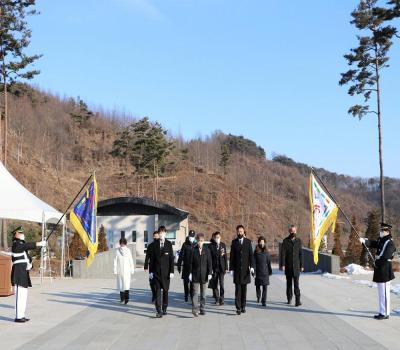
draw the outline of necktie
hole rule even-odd
[[[161,249],[165,248],[164,247],[164,241],[161,241]]]

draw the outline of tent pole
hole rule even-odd
[[[62,279],[64,277],[65,261],[65,224],[63,224],[62,230],[62,234],[61,251],[61,262],[60,275]]]
[[[44,247],[41,248],[40,265],[40,275],[41,285],[43,282],[43,271],[44,253]],[[42,241],[44,240],[45,230],[45,215],[43,211],[42,216]]]

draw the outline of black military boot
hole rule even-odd
[[[124,301],[124,292],[120,292],[120,302],[123,303]]]

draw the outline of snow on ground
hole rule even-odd
[[[357,264],[349,264],[351,265],[347,265],[344,269],[346,270],[347,274],[352,275],[368,274],[372,274],[373,272],[373,271],[365,269],[365,268]]]
[[[351,282],[358,285],[367,286],[372,288],[376,288],[377,286],[375,282],[367,280],[354,280]]]
[[[333,279],[341,280],[339,279],[350,279],[350,277],[342,275],[337,275],[329,273],[326,273],[322,274],[323,279],[324,278]]]

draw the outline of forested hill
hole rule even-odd
[[[186,141],[180,136],[171,137],[160,124],[150,122],[147,118],[135,119],[128,115],[114,111],[106,112],[101,110],[93,111],[80,99],[64,98],[23,85],[12,86],[9,111],[10,127],[10,145],[7,168],[31,191],[57,208],[63,210],[92,170],[96,170],[99,186],[100,199],[118,196],[146,196],[189,211],[191,228],[208,233],[218,230],[232,237],[236,224],[241,223],[247,227],[250,237],[264,233],[269,239],[283,237],[289,223],[296,223],[305,240],[310,224],[308,192],[309,167],[282,156],[266,159],[266,152],[252,141],[240,136],[228,135],[217,131],[208,137]],[[322,169],[316,169],[340,201],[343,208],[350,216],[355,215],[362,228],[369,211],[377,207],[379,203],[378,179],[365,179],[336,174]],[[400,180],[386,178],[387,205],[391,221],[398,226],[400,222]]]

